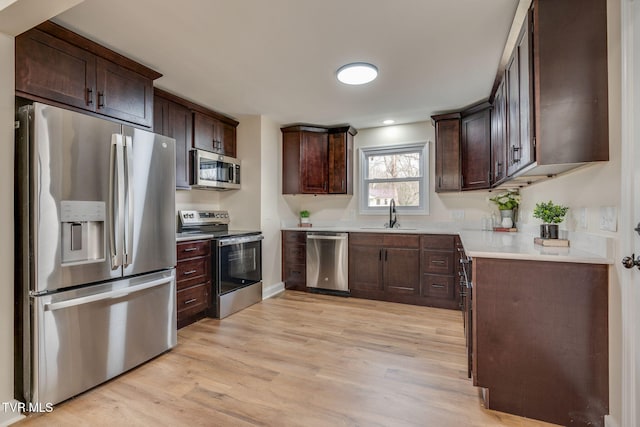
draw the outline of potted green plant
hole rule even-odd
[[[517,190],[511,190],[498,194],[494,197],[488,199],[497,205],[501,216],[501,225],[506,228],[510,228],[515,224],[516,216],[516,212],[521,200],[521,196]]]
[[[307,210],[304,210],[300,211],[300,220],[301,224],[305,224],[309,223],[310,212]]]
[[[555,204],[551,201],[547,202],[540,202],[536,204],[533,213],[533,217],[539,219],[544,223],[540,225],[540,237],[544,239],[558,239],[558,224],[562,222],[564,219],[569,207]]]

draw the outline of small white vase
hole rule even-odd
[[[501,218],[501,226],[504,228],[512,228],[514,223],[513,222],[513,217],[514,213],[513,210],[500,210]]]

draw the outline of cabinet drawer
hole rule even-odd
[[[284,234],[284,241],[287,243],[295,243],[306,244],[306,232],[289,231],[285,231]]]
[[[209,255],[210,251],[210,240],[200,240],[198,241],[190,241],[177,243],[177,259],[179,260]]]
[[[420,295],[424,297],[429,297],[449,299],[454,299],[454,286],[455,282],[453,277],[427,274],[422,275]]]
[[[205,276],[208,272],[209,257],[201,257],[196,259],[186,261],[182,261],[177,264],[176,273],[176,281],[179,282],[183,280],[187,280],[201,276]]]
[[[454,249],[455,236],[451,235],[422,235],[421,238],[421,247],[428,250],[435,250],[440,249],[445,250],[449,250],[453,251]]]
[[[379,247],[383,245],[383,234],[374,233],[349,233],[349,245],[375,246]]]
[[[423,271],[427,273],[443,274],[445,275],[454,273],[454,255],[452,252],[436,251],[423,251]]]
[[[285,246],[285,254],[284,252],[285,263],[290,264],[306,264],[306,245],[296,244],[290,244]]]
[[[202,284],[178,291],[177,294],[177,310],[178,320],[187,316],[193,315],[206,309],[209,308],[211,283],[207,282]]]
[[[285,265],[284,270],[284,279],[286,288],[300,288],[306,287],[306,266],[302,264],[291,264],[289,265]]]

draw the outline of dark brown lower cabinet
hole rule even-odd
[[[177,327],[181,328],[198,320],[205,317],[206,311],[210,306],[212,293],[210,244],[210,240],[198,240],[177,243],[176,287],[177,291]]]
[[[349,240],[349,284],[351,295],[357,297],[408,303],[414,303],[419,292],[420,276],[420,256],[419,235],[390,234],[376,233],[350,233]]]
[[[473,384],[485,388],[485,403],[487,408],[567,426],[604,426],[604,415],[609,413],[608,386],[608,265],[473,258]]]
[[[301,290],[306,291],[306,232],[290,231],[282,231],[282,276],[286,289]]]

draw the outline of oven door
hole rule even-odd
[[[218,240],[218,251],[217,262],[218,260],[217,289],[218,295],[223,295],[258,282],[262,281],[261,251],[263,235],[252,235],[250,236],[226,238]]]

